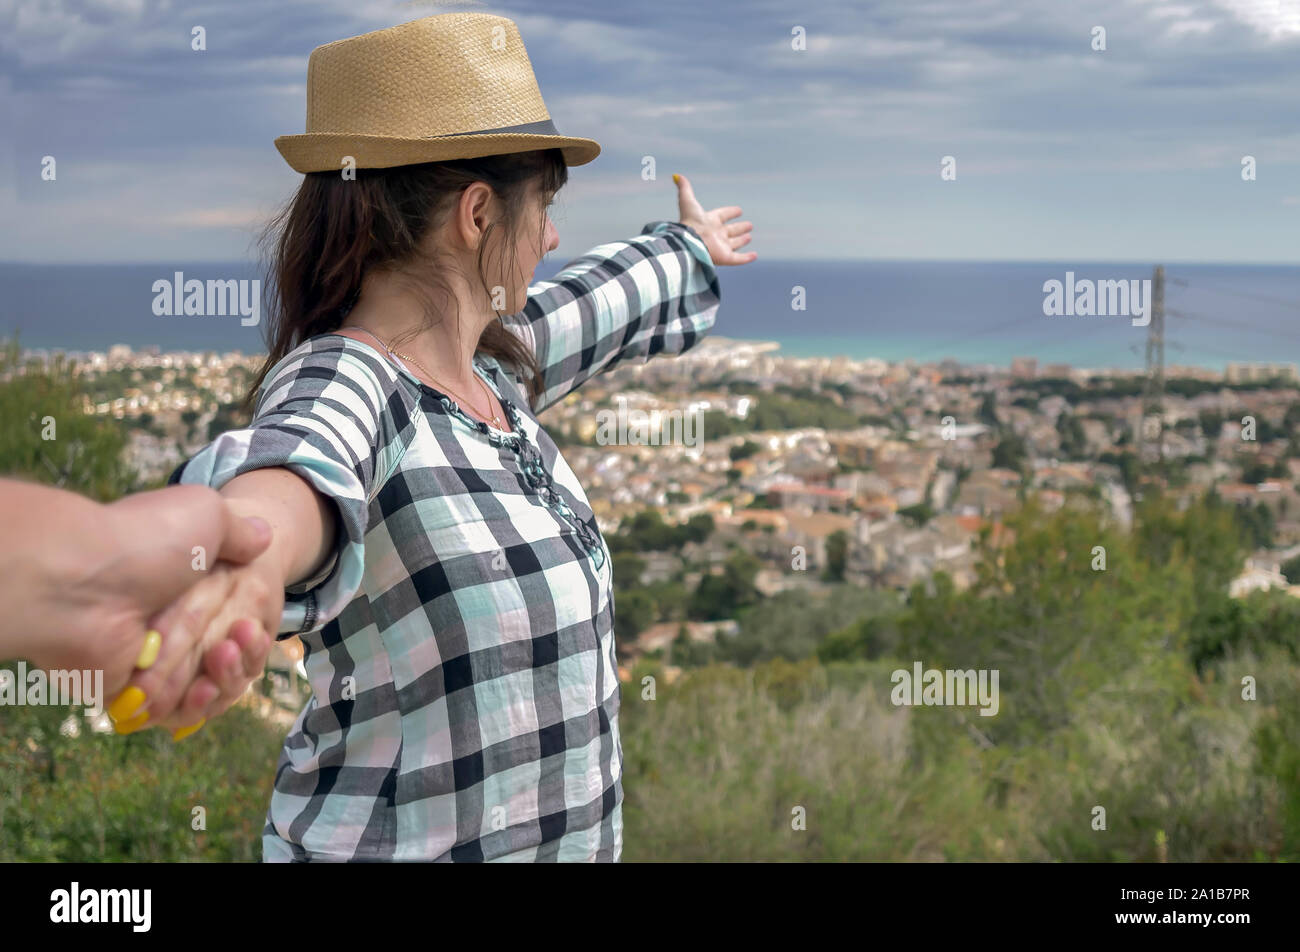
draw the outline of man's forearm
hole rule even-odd
[[[15,480],[0,480],[0,525],[5,526],[5,545],[0,548],[0,603],[5,604],[5,617],[0,623],[0,659],[23,657],[38,660],[50,654],[50,638],[58,638],[58,624],[51,617],[51,607],[75,600],[79,581],[91,569],[95,547],[101,543],[104,506],[71,492]],[[67,540],[77,540],[77,545],[69,545]]]

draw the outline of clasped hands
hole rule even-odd
[[[22,633],[0,657],[23,655],[45,670],[103,670],[103,703],[120,734],[160,726],[180,741],[231,706],[262,673],[284,606],[283,570],[273,553],[271,527],[262,519],[241,517],[231,500],[204,486],[176,486],[130,496],[105,506],[66,492],[28,487],[34,507],[43,510],[43,531],[30,565],[21,571],[31,591],[23,592],[13,630]]]

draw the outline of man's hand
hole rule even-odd
[[[225,710],[262,671],[271,643],[266,632],[276,630],[284,606],[285,572],[275,552],[270,550],[242,567],[223,562],[192,586],[158,616],[154,624],[172,650],[161,655],[156,664],[134,673],[128,686],[108,708],[119,733],[130,733],[141,728],[159,726],[178,731],[194,728]],[[226,641],[233,641],[238,649],[227,647]]]
[[[264,552],[272,540],[266,521],[244,519],[216,490],[195,486],[178,486],[130,496],[106,506],[72,493],[27,483],[0,480],[0,515],[12,534],[0,584],[11,610],[0,624],[0,657],[26,657],[44,669],[87,669],[104,671],[105,704],[121,691],[138,666],[188,672],[186,686],[218,698],[251,666],[259,671],[270,642],[259,621],[256,632],[231,630],[229,640],[204,645],[150,634],[157,614],[221,564],[250,562]]]
[[[749,263],[757,258],[756,252],[738,253],[738,249],[749,243],[751,239],[752,223],[747,221],[728,224],[730,220],[740,216],[743,210],[738,206],[723,206],[706,212],[695,197],[690,182],[685,176],[674,174],[673,179],[678,187],[679,221],[695,230],[703,240],[715,265],[737,265]]]

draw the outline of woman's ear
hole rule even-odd
[[[451,222],[453,234],[451,236],[461,247],[476,252],[484,238],[491,221],[493,192],[486,183],[477,181],[467,186],[461,193],[454,208]]]

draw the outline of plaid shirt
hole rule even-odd
[[[620,700],[614,644],[611,561],[587,498],[536,414],[614,364],[687,351],[711,328],[721,299],[714,266],[698,234],[678,222],[648,224],[637,238],[599,246],[531,289],[525,309],[503,320],[537,354],[544,394],[530,410],[519,375],[483,354],[474,361],[509,416],[510,432],[489,428],[374,347],[331,333],[307,340],[272,368],[249,427],[221,435],[174,473],[170,481],[220,487],[239,474],[263,467],[288,467],[337,504],[341,526],[334,556],[319,575],[287,590],[280,636],[301,635],[312,696],[290,730],[280,758],[264,835],[264,860],[618,861],[622,850]]]

